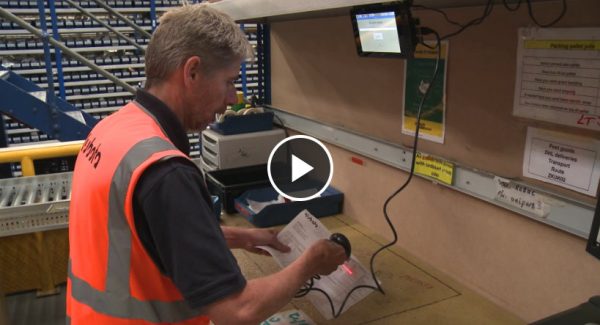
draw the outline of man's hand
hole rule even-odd
[[[274,229],[252,228],[242,228],[222,226],[223,233],[230,248],[242,248],[253,253],[264,255],[269,255],[267,252],[255,246],[269,246],[282,252],[289,252],[290,248],[282,243],[277,238],[278,230]]]
[[[279,231],[275,229],[248,229],[248,233],[249,239],[247,245],[244,249],[251,252],[263,255],[270,255],[269,253],[261,249],[255,246],[268,246],[273,248],[282,252],[289,252],[290,248],[282,243],[278,240],[277,235]]]
[[[327,275],[335,271],[339,265],[343,264],[347,259],[344,248],[340,245],[328,239],[321,239],[308,248],[304,253],[307,263],[312,269],[314,274]]]
[[[264,277],[249,280],[242,291],[229,295],[205,307],[204,312],[217,324],[257,324],[285,306],[294,296],[305,282],[316,274],[326,275],[336,270],[338,266],[346,260],[345,250],[342,246],[327,239],[322,239],[313,244],[297,259],[289,265],[278,272]],[[276,239],[278,231],[270,229],[253,229],[226,227],[222,226],[222,229],[231,248],[246,248],[258,245],[267,245],[283,251],[290,250]],[[237,240],[243,238],[248,240],[249,246],[242,245]]]

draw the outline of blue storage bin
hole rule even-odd
[[[269,112],[255,114],[227,116],[221,124],[216,122],[209,125],[211,129],[221,134],[228,135],[264,131],[271,130],[273,127],[273,121],[274,113]]]
[[[302,211],[306,209],[317,218],[341,213],[343,204],[343,193],[330,186],[322,193],[320,197],[305,201],[296,201],[270,205],[261,210],[259,213],[254,213],[249,207],[247,203],[247,199],[260,202],[266,202],[278,199],[278,193],[271,187],[249,190],[234,200],[234,205],[236,210],[255,226],[260,227],[269,227],[277,225],[287,224]]]

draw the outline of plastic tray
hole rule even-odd
[[[266,187],[247,191],[242,195],[235,199],[235,209],[257,227],[268,227],[277,225],[286,224],[290,221],[302,211],[306,209],[316,217],[322,217],[341,213],[343,204],[343,193],[332,187],[328,187],[319,197],[306,201],[297,201],[270,205],[261,210],[258,214],[253,212],[249,207],[247,203],[247,198],[254,201],[265,202],[277,199],[278,193],[271,187]]]
[[[267,164],[236,168],[211,171],[206,172],[206,181],[209,192],[213,195],[219,196],[225,212],[230,213],[235,213],[234,202],[234,198],[240,195],[244,192],[251,189],[263,187],[269,184],[267,169]]]
[[[221,134],[228,135],[264,131],[271,130],[273,127],[273,123],[274,113],[270,112],[265,112],[263,113],[245,115],[239,115],[227,116],[222,123],[213,123],[209,125],[211,129]]]

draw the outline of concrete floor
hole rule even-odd
[[[60,286],[60,294],[41,297],[37,297],[35,291],[16,294],[6,296],[6,306],[9,324],[14,325],[29,325],[33,324],[40,325],[64,325],[66,320],[66,285]]]

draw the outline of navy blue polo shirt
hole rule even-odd
[[[134,190],[133,203],[135,226],[142,244],[161,272],[172,279],[186,300],[192,308],[200,308],[243,289],[246,283],[235,259],[228,247],[224,238],[218,221],[214,216],[211,201],[201,173],[189,160],[180,157],[154,163],[143,172]],[[150,112],[155,117],[170,140],[179,150],[189,156],[190,147],[187,134],[173,112],[160,100],[142,89],[138,89],[135,100]]]

